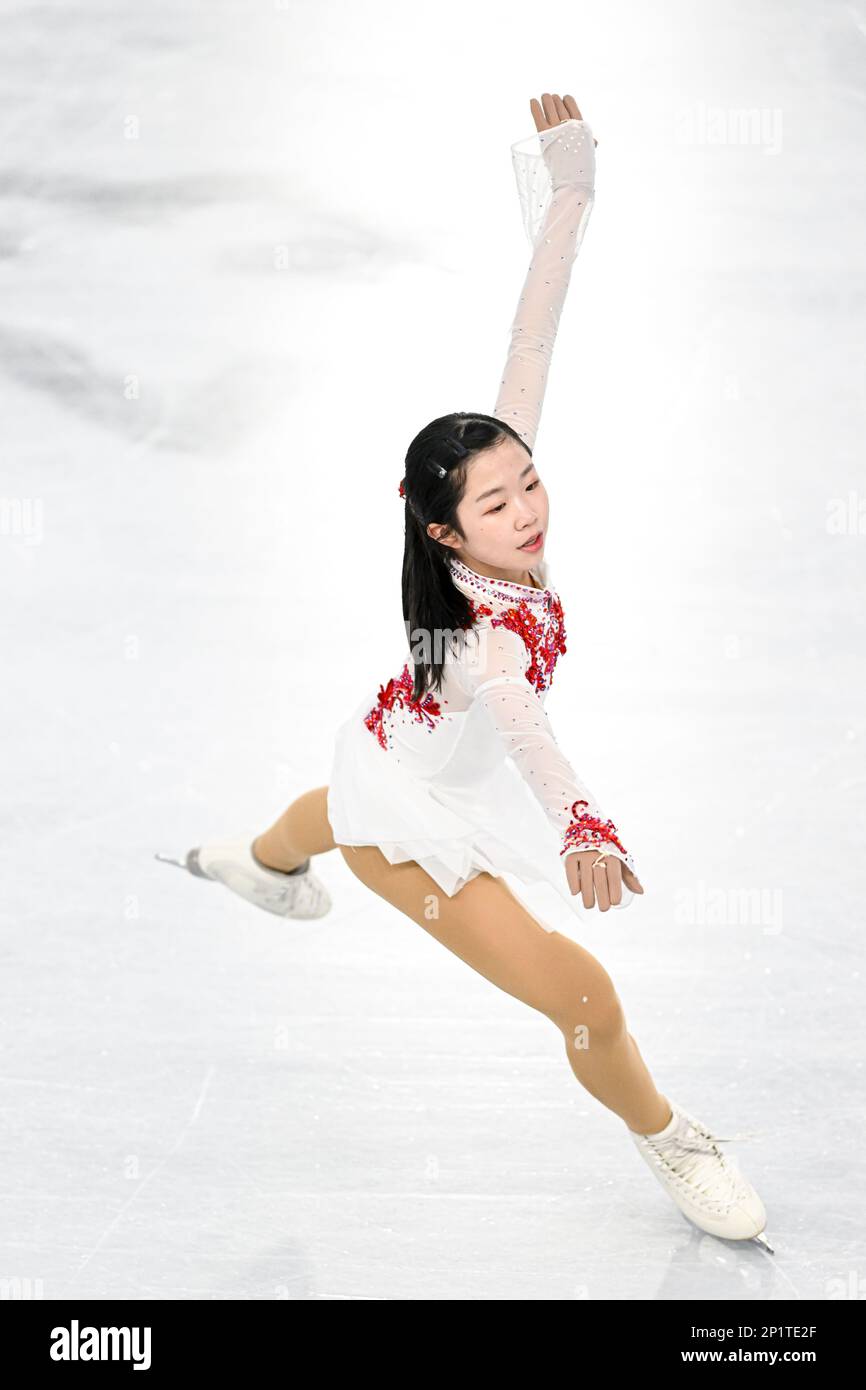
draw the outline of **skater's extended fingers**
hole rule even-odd
[[[581,892],[583,905],[589,910],[597,904],[601,911],[609,911],[610,905],[621,903],[621,862],[614,856],[607,857],[595,867],[594,862],[598,857],[598,850],[574,853],[566,855],[565,864],[567,877],[571,893]]]
[[[643,894],[644,890],[642,886],[634,873],[624,865],[622,871],[625,886],[635,893]]]
[[[599,908],[603,912],[610,909],[610,901],[607,870],[606,866],[608,861],[604,859],[593,867],[594,882]]]
[[[563,100],[570,119],[577,119],[582,121],[583,119],[576,101],[573,96],[566,94]],[[594,146],[598,146],[598,141],[594,136]]]
[[[566,875],[570,891],[574,896],[580,891],[581,883],[579,857],[573,853],[566,856],[565,862]]]
[[[594,850],[593,852],[582,853],[577,856],[580,864],[581,886],[582,899],[585,907],[589,909],[595,905],[592,862],[597,856]]]
[[[593,858],[597,857],[595,853],[577,852],[571,851],[565,858],[565,865],[567,878],[572,895],[582,893],[584,905],[592,908],[594,900],[593,896],[591,863]],[[587,883],[589,896],[587,898]]]
[[[574,119],[581,120],[583,119],[576,101],[572,95],[566,94],[563,99],[563,104],[566,110],[569,119]]]
[[[535,97],[530,100],[530,107],[537,131],[545,131],[548,127],[548,123],[540,103]]]
[[[542,97],[542,101],[546,115],[551,126],[559,124],[564,120],[568,119],[568,114],[558,94],[545,93]]]
[[[537,131],[545,131],[557,125],[570,118],[569,113],[558,97],[546,93],[542,95],[542,105],[534,98],[529,101]]]
[[[562,99],[558,94],[554,94],[554,99],[557,114],[556,117],[557,123],[561,123],[570,119],[571,116],[569,111]]]
[[[544,131],[569,119],[584,120],[574,97],[567,93],[562,99],[556,94],[545,93],[542,98],[543,108],[536,98],[530,99],[530,107],[537,131]],[[594,145],[598,146],[598,140],[594,138]]]
[[[607,868],[607,882],[611,906],[621,904],[622,896],[621,860],[611,854],[605,861]]]

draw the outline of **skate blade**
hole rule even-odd
[[[200,845],[189,850],[183,860],[178,859],[172,856],[156,853],[154,857],[158,860],[177,866],[195,876],[211,881],[211,876],[204,872],[199,861]]]
[[[754,1237],[752,1239],[763,1248],[767,1250],[770,1254],[774,1254],[775,1252],[773,1248],[769,1243],[764,1233],[760,1232]]]
[[[174,857],[156,852],[153,857],[159,861],[175,865],[188,872],[186,861],[178,859]]]

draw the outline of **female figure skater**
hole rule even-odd
[[[623,1121],[639,1152],[680,1210],[702,1230],[734,1240],[757,1238],[768,1249],[763,1202],[706,1126],[657,1089],[630,1033],[612,979],[585,948],[536,917],[504,881],[503,874],[555,890],[573,923],[578,895],[585,910],[627,907],[643,891],[620,833],[560,751],[544,706],[558,658],[566,649],[563,609],[544,562],[550,503],[532,455],[560,313],[594,198],[595,140],[573,97],[546,94],[529,102],[538,134],[512,147],[525,226],[534,251],[512,325],[509,349],[493,415],[458,412],[432,420],[410,443],[398,492],[405,500],[403,609],[410,649],[400,671],[364,698],[338,732],[329,784],[301,794],[265,832],[197,847],[177,862],[199,877],[216,880],[267,911],[289,918],[315,918],[330,910],[330,897],[311,867],[312,858],[338,848],[354,875],[494,984],[548,1017],[561,1030],[570,1067],[583,1087]]]

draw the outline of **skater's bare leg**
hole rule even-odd
[[[322,786],[301,795],[287,808],[273,825],[253,840],[253,852],[256,858],[267,867],[283,871],[290,871],[304,862],[308,857],[326,852],[336,847],[327,815],[327,786]]]
[[[418,924],[496,986],[549,1017],[563,1033],[569,1063],[579,1083],[637,1133],[654,1133],[664,1128],[671,1118],[671,1106],[656,1088],[634,1040],[628,1032],[620,1001],[607,971],[586,949],[558,932],[547,932],[501,880],[483,872],[450,898],[414,860],[392,866],[376,846],[339,847],[347,865],[362,882]]]

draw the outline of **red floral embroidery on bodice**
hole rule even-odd
[[[567,650],[563,608],[558,596],[548,592],[545,604],[540,615],[533,611],[526,599],[520,599],[515,606],[508,607],[496,615],[488,605],[478,603],[470,597],[469,602],[475,620],[489,617],[491,626],[503,626],[515,632],[522,638],[531,658],[526,677],[539,693],[550,688],[558,656]]]
[[[520,593],[526,586],[487,580],[458,566],[461,573],[470,575],[473,585],[491,585],[491,596],[496,596],[496,607],[467,593],[471,619],[469,627],[488,621],[492,627],[504,626],[520,635],[531,657],[525,678],[539,693],[549,688],[558,656],[566,651],[566,636],[562,605],[554,590],[529,590],[525,599]],[[396,709],[407,710],[431,731],[445,714],[438,700],[430,690],[417,700],[413,698],[414,676],[407,661],[400,674],[379,688],[376,703],[364,718],[365,725],[374,735],[383,749],[388,749],[389,744],[385,714]]]
[[[388,747],[384,726],[384,713],[397,707],[411,711],[419,722],[425,723],[430,728],[434,727],[435,721],[442,713],[439,703],[429,690],[419,701],[412,697],[414,678],[406,662],[399,676],[388,681],[387,685],[379,687],[377,702],[364,719],[365,725],[376,737],[383,749]]]

